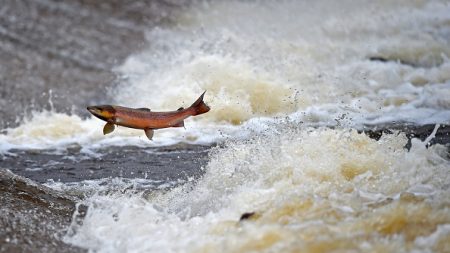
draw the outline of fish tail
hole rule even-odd
[[[204,103],[203,98],[206,91],[191,105],[191,108],[193,108],[195,113],[192,115],[197,115],[205,113],[209,111],[210,109],[210,107]]]

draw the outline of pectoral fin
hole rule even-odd
[[[152,138],[154,134],[154,130],[152,129],[146,129],[144,130],[146,135],[149,140],[152,140]]]
[[[176,110],[178,111],[184,110],[184,107],[181,107]]]
[[[151,110],[152,109],[146,108],[135,108],[138,110],[150,112]]]
[[[116,126],[112,123],[109,123],[105,124],[105,125],[103,129],[103,134],[105,135],[110,133],[114,131],[115,127]]]

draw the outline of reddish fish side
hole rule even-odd
[[[159,112],[154,112],[118,106],[112,106],[115,110],[115,119],[113,123],[122,126],[138,129],[158,129],[172,127],[176,126],[181,123],[187,118],[195,115],[195,109],[190,107],[179,111]]]
[[[152,129],[156,129],[172,127],[184,127],[184,120],[190,116],[194,116],[208,112],[211,109],[203,102],[204,92],[190,107],[185,109],[181,108],[177,111],[161,112],[153,112],[148,109],[143,108],[139,109],[130,108],[119,106],[106,105],[94,106],[90,106],[87,108],[94,116],[107,122],[109,127],[108,133],[114,131],[114,124],[131,128],[147,130]]]

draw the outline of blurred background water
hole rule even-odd
[[[450,63],[450,4],[445,1],[278,1],[113,1],[103,2],[78,0],[64,1],[39,0],[35,1],[4,1],[0,7],[0,137],[2,209],[0,238],[2,251],[27,251],[170,252],[321,252],[330,251],[445,252],[450,249],[449,183]],[[204,90],[211,112],[186,121],[186,129],[157,130],[153,142],[148,141],[142,131],[120,128],[110,135],[102,136],[103,122],[88,115],[86,105],[115,104],[132,107],[148,107],[154,110],[171,110],[190,105]]]

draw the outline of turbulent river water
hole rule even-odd
[[[170,8],[170,18],[162,24],[136,28],[145,30],[145,43],[121,63],[110,67],[117,78],[115,84],[104,88],[82,87],[81,94],[91,94],[92,99],[86,102],[95,102],[91,89],[101,93],[101,101],[133,107],[148,107],[154,110],[170,110],[189,105],[206,89],[205,101],[213,108],[209,113],[186,121],[186,128],[156,130],[153,142],[148,141],[142,131],[120,128],[107,136],[102,135],[103,122],[80,112],[86,105],[78,104],[71,114],[54,105],[50,95],[50,109],[33,110],[27,117],[0,133],[1,168],[16,167],[17,173],[32,178],[76,203],[75,209],[67,209],[74,216],[57,238],[68,245],[99,252],[450,252],[450,162],[448,144],[427,145],[438,134],[447,131],[450,119],[450,4],[446,1],[196,1]],[[393,130],[376,138],[362,133],[364,129],[431,126],[429,138],[416,139],[402,131]],[[59,168],[69,165],[76,169],[61,176]]]

